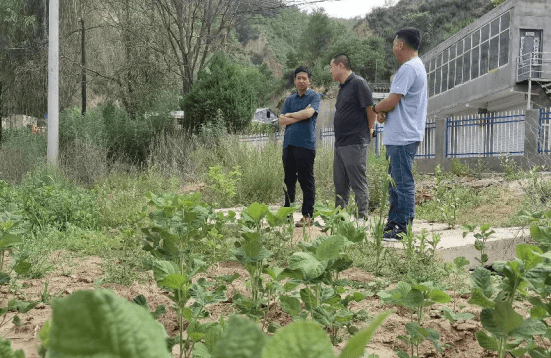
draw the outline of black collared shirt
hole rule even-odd
[[[370,141],[370,134],[366,111],[367,107],[374,105],[371,91],[365,79],[352,73],[343,84],[340,85],[336,104],[336,109],[334,119],[335,146],[343,146],[357,144],[368,144]]]

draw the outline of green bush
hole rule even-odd
[[[3,132],[2,144],[0,147],[0,179],[13,184],[20,183],[24,178],[27,172],[32,169],[37,165],[45,162],[47,145],[46,136],[42,133],[34,134],[27,128],[11,129]]]
[[[29,173],[19,188],[24,215],[34,229],[41,229],[50,226],[59,230],[65,230],[71,225],[85,229],[97,228],[101,221],[100,213],[98,208],[96,195],[92,192],[76,186],[68,182],[60,172],[53,169],[43,167]]]
[[[215,117],[222,117],[226,125],[226,129],[231,132],[241,131],[250,123],[255,110],[259,105],[265,91],[266,84],[269,80],[264,72],[255,67],[243,65],[229,58],[223,53],[218,52],[212,57],[210,61],[200,73],[191,90],[183,100],[183,106],[186,118],[183,124],[194,131],[198,131],[201,126],[213,121]]]

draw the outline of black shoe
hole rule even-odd
[[[402,240],[404,235],[408,232],[399,228],[394,228],[394,229],[390,231],[385,233],[383,236],[383,240],[387,242],[398,242]]]

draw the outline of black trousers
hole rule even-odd
[[[295,201],[296,187],[297,179],[299,183],[303,193],[302,215],[312,217],[315,200],[315,189],[314,168],[315,150],[299,147],[289,145],[283,149],[284,182],[286,187],[285,206],[288,207]]]

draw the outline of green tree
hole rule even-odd
[[[205,67],[199,73],[197,79],[190,91],[185,97],[183,103],[186,118],[183,124],[196,131],[203,125],[213,123],[214,119],[221,116],[228,131],[236,132],[245,128],[251,120],[255,110],[259,105],[267,81],[265,71],[261,71],[257,68],[252,66],[246,66],[228,57],[223,52],[216,52]]]

